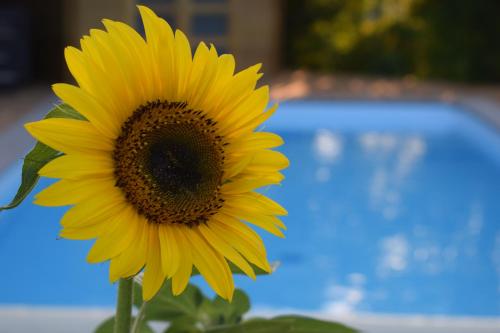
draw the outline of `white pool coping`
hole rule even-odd
[[[311,316],[322,319],[337,321],[353,327],[365,333],[500,333],[500,317],[465,317],[443,316],[405,315],[358,313],[337,316],[320,312],[298,312],[294,310],[272,310],[258,309],[251,312],[249,316],[271,317],[276,315],[293,313]],[[29,333],[33,332],[42,333],[88,333],[93,331],[99,323],[113,314],[113,308],[84,308],[13,306],[0,306],[0,332],[17,333]],[[157,325],[158,332],[164,329],[165,325]]]

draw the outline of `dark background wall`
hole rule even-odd
[[[19,0],[15,1],[3,0],[0,5],[0,86],[14,86],[35,81],[55,81],[61,77],[62,69],[63,46],[62,37],[62,11],[61,0]]]

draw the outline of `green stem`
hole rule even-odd
[[[136,317],[132,326],[132,333],[139,333],[140,329],[140,323],[141,323],[143,319],[146,306],[147,302],[145,301],[143,301],[143,302]]]
[[[120,279],[119,281],[117,303],[115,321],[114,329],[114,333],[130,333],[132,302],[133,283],[133,279]]]

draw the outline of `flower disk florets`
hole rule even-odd
[[[222,207],[223,200],[220,194],[220,188],[223,174],[224,152],[224,142],[222,137],[217,134],[216,122],[207,117],[202,111],[189,108],[186,102],[155,101],[139,107],[122,126],[121,134],[116,140],[113,158],[115,165],[116,186],[120,188],[129,202],[151,223],[166,224],[164,223],[183,224],[191,226],[204,223]]]

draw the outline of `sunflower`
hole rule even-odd
[[[81,50],[73,47],[65,48],[65,60],[78,85],[59,83],[52,86],[56,95],[84,116],[86,120],[53,118],[26,124],[26,128],[33,137],[64,154],[45,165],[39,172],[41,176],[60,179],[36,195],[34,203],[45,206],[73,206],[62,216],[60,237],[79,240],[96,239],[87,257],[91,264],[110,260],[109,275],[111,281],[132,277],[144,269],[143,297],[146,301],[155,295],[166,279],[171,279],[173,294],[178,295],[186,288],[194,266],[218,295],[230,301],[235,286],[228,261],[255,280],[254,266],[269,272],[270,267],[262,240],[247,222],[280,237],[285,226],[277,216],[287,213],[278,203],[255,191],[261,187],[280,183],[284,177],[279,171],[289,165],[285,155],[271,149],[284,143],[278,135],[257,130],[275,111],[276,105],[268,109],[269,91],[267,86],[257,87],[260,64],[236,73],[234,56],[227,54],[218,55],[215,47],[199,43],[193,57],[187,37],[178,29],[174,33],[168,23],[146,7],[138,6],[145,29],[145,39],[127,24],[104,19],[105,30],[94,29],[80,40]]]

